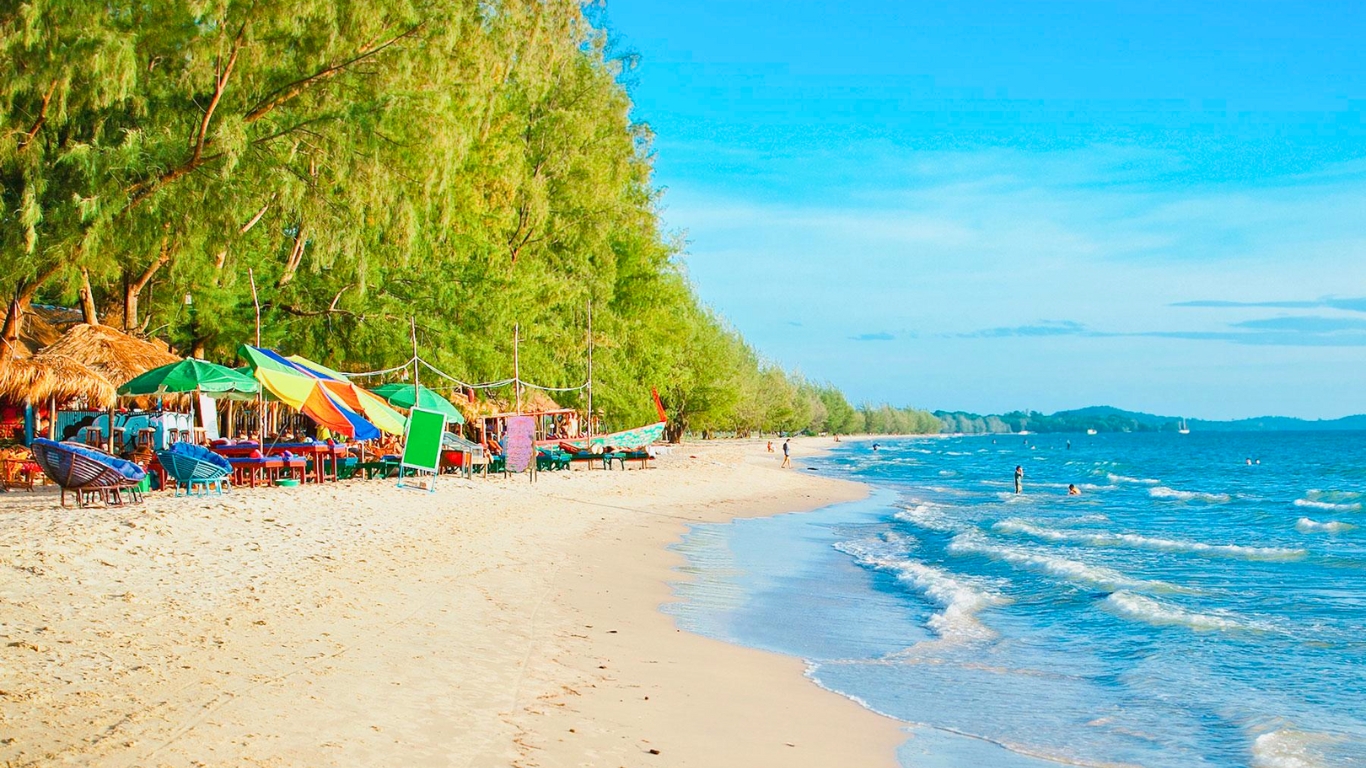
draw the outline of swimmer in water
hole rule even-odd
[[[871,447],[874,452],[878,451],[879,445],[878,443],[874,442]]]
[[[1075,484],[1068,484],[1068,496],[1078,496],[1082,494]]]

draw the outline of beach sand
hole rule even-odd
[[[896,766],[894,751],[905,735],[896,725],[804,679],[802,662],[681,632],[658,607],[669,600],[681,558],[668,550],[690,523],[808,509],[861,496],[864,488],[801,470],[782,470],[761,441],[683,445],[648,470],[586,471],[492,480],[442,479],[436,493],[402,490],[380,480],[291,489],[235,490],[228,495],[188,499],[156,494],[142,505],[84,510],[59,508],[51,489],[0,495],[0,765],[195,766]],[[794,443],[798,459],[829,442],[815,439]]]

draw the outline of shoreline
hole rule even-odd
[[[448,765],[475,766],[690,765],[895,766],[901,726],[809,681],[802,660],[731,645],[680,630],[663,610],[683,558],[669,549],[690,523],[802,511],[861,496],[867,487],[796,469],[781,472],[758,440],[682,445],[650,471],[584,471],[491,481],[444,480],[436,494],[401,491],[382,481],[290,489],[247,490],[187,500],[154,495],[144,506],[64,511],[43,493],[0,496],[0,566],[11,576],[0,587],[0,764],[7,768],[70,761],[96,765]],[[825,440],[794,440],[798,458]]]

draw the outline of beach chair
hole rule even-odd
[[[174,494],[179,497],[182,487],[187,495],[203,495],[210,489],[221,495],[224,486],[229,484],[229,476],[235,471],[232,463],[227,459],[202,446],[186,442],[177,442],[168,450],[158,453],[158,460],[166,471],[168,478],[175,483]]]
[[[134,501],[142,501],[138,487],[146,477],[145,470],[133,463],[78,443],[61,443],[43,438],[36,438],[30,446],[36,463],[61,490],[60,501],[65,507],[65,492],[74,490],[80,507],[98,496],[108,505],[123,504],[123,492],[128,491]]]

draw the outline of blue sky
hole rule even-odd
[[[1316,418],[1366,412],[1366,57],[1366,4],[1267,2],[788,2],[609,0],[604,14],[618,45],[641,55],[629,76],[638,118],[652,125],[665,223],[687,237],[687,267],[700,293],[770,359],[844,388],[853,399],[985,412],[1027,408],[1047,411],[1098,404],[1210,419],[1279,414]]]

